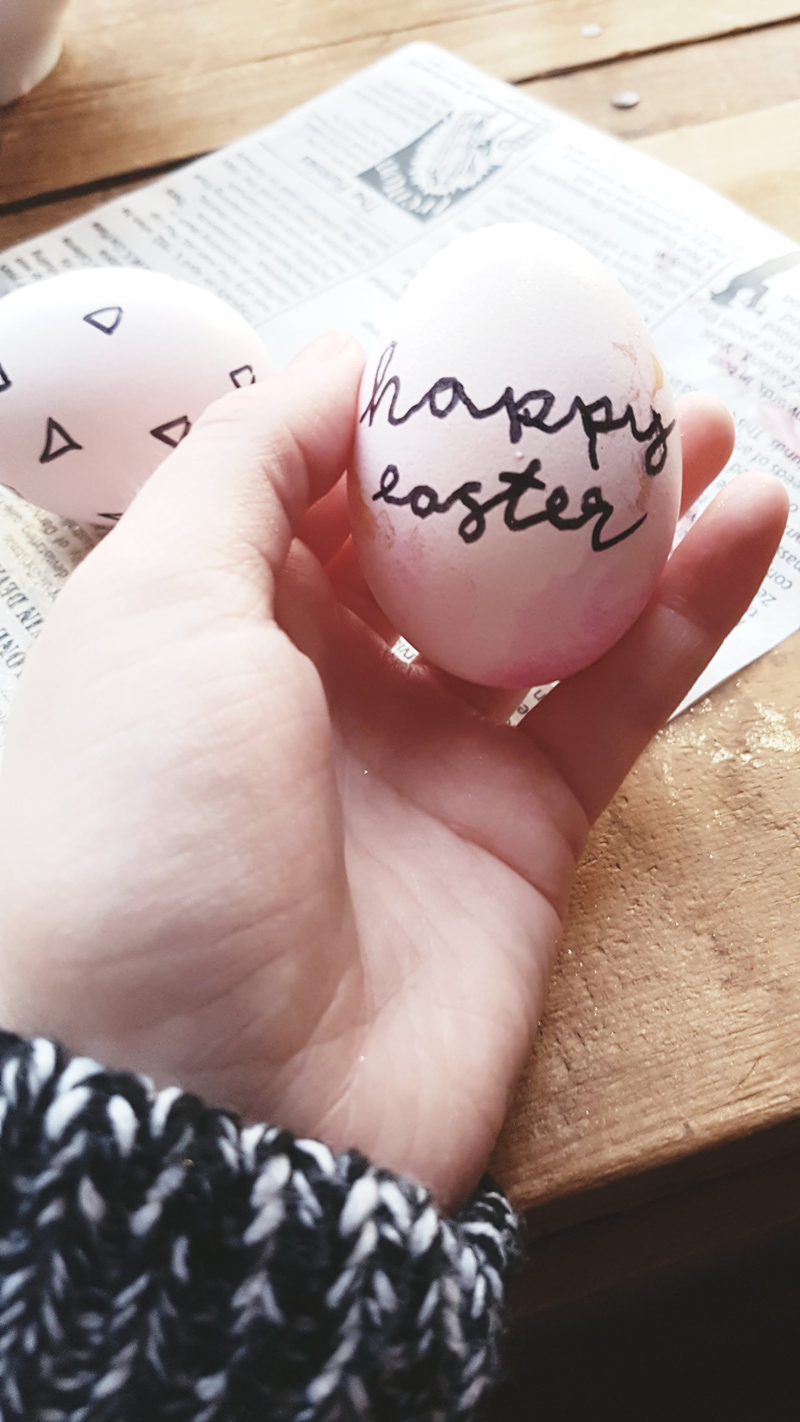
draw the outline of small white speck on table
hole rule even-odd
[[[596,23],[588,23],[581,26],[581,36],[587,38],[594,38],[599,37],[602,33],[602,26]]]
[[[639,93],[633,90],[622,90],[612,95],[611,102],[614,107],[621,109],[629,109],[634,107],[640,103],[640,97]]]

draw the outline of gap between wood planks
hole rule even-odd
[[[514,87],[534,84],[540,81],[570,76],[580,73],[610,68],[624,61],[647,58],[686,49],[693,49],[727,40],[740,38],[782,28],[792,28],[800,19],[800,9],[794,15],[745,26],[736,26],[693,38],[684,38],[657,44],[642,50],[623,50],[616,54],[579,64],[556,67],[514,80]]]
[[[800,19],[800,7],[794,14],[743,25],[736,24],[696,36],[691,36],[657,43],[643,49],[628,48],[594,59],[546,68],[515,78],[512,82],[515,87],[553,78],[568,76],[580,72],[612,67],[623,60],[661,54],[715,42],[795,25]],[[311,54],[316,50],[326,52],[353,44],[353,35],[318,46],[310,46],[264,56],[264,60],[291,59],[296,53]],[[403,29],[376,29],[359,38],[374,40],[396,39],[400,45],[407,42]],[[517,12],[521,7],[517,4],[509,4],[487,12],[484,18],[492,18]],[[416,21],[405,33],[413,37],[423,26]],[[447,17],[454,24],[472,17],[466,15]],[[228,66],[236,70],[242,66]]]
[[[69,200],[105,193],[116,187],[123,188],[162,177],[207,154],[199,153],[188,158],[176,160],[87,182],[63,189],[58,189],[5,203],[0,205],[0,219]]]

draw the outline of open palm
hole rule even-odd
[[[515,697],[459,684],[426,666],[401,664],[388,650],[390,634],[360,581],[349,544],[340,479],[352,441],[361,355],[354,343],[331,341],[281,375],[215,405],[66,586],[29,660],[13,710],[0,782],[0,1021],[18,1030],[56,1035],[70,1048],[200,1091],[208,1099],[343,1147],[357,1145],[378,1163],[416,1175],[449,1204],[462,1197],[485,1164],[541,1008],[573,871],[591,821],[749,602],[770,560],[785,520],[785,496],[773,481],[750,475],[725,492],[680,545],[640,623],[601,661],[557,689],[516,731],[502,723]],[[718,471],[730,448],[729,421],[712,401],[684,405],[686,503]]]

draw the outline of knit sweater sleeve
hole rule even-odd
[[[142,1422],[144,1418],[194,1422],[445,1422],[470,1419],[497,1370],[506,1278],[519,1253],[518,1224],[504,1195],[486,1179],[458,1217],[443,1218],[421,1186],[373,1166],[355,1151],[334,1155],[321,1141],[297,1139],[275,1126],[243,1126],[237,1117],[173,1088],[157,1091],[144,1076],[107,1070],[88,1058],[67,1059],[53,1043],[0,1033],[0,1416],[53,1422]]]

